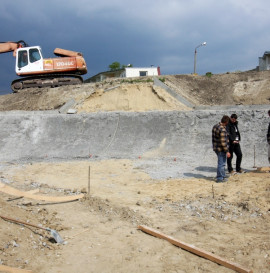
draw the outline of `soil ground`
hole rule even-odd
[[[153,83],[151,78],[139,81],[134,78],[133,79],[124,81],[120,79],[113,80],[107,80],[101,83],[88,83],[76,86],[68,86],[53,88],[29,89],[16,93],[0,96],[0,111],[24,110],[29,111],[55,110],[60,108],[66,103],[74,100],[74,107],[81,112],[112,111],[137,111],[168,110],[187,110],[186,107],[163,90],[157,87],[153,87]],[[185,98],[194,105],[203,105],[207,106],[216,105],[247,105],[270,104],[270,71],[255,72],[255,71],[212,75],[211,77],[194,75],[166,75],[161,77],[170,88]]]
[[[60,162],[30,162],[22,164],[3,161],[0,166],[0,215],[9,217],[56,230],[65,241],[65,244],[56,244],[51,237],[50,233],[41,229],[19,225],[0,218],[0,272],[26,272],[53,272],[96,272],[180,272],[232,272],[234,271],[174,246],[168,242],[146,234],[137,229],[138,225],[146,225],[181,241],[195,246],[255,272],[270,273],[270,242],[269,238],[270,220],[270,177],[269,168],[231,176],[227,183],[215,183],[213,179],[192,178],[166,179],[153,179],[142,169],[138,167],[137,160],[118,159],[97,161],[89,157],[89,160]],[[128,83],[122,84],[118,81],[109,81],[104,84],[86,84],[82,86],[30,90],[0,97],[1,111],[22,110],[49,110],[58,109],[73,98],[76,102],[74,106],[78,112],[106,111],[150,111],[154,109],[165,110],[187,110],[186,107],[161,90],[155,88],[149,83]],[[247,72],[218,75],[214,75],[210,78],[198,76],[186,75],[164,76],[166,84],[196,105],[261,104],[270,104],[269,72]],[[51,203],[25,198],[21,198],[1,192],[1,185],[8,185],[23,191],[35,190],[46,196],[70,196],[80,193],[85,193],[85,198],[72,202],[64,203]],[[18,269],[18,271],[11,271],[4,265]],[[90,195],[87,194],[90,181]],[[139,93],[144,91],[144,97]]]

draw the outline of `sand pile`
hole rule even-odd
[[[124,84],[117,86],[114,89],[110,89],[107,91],[103,89],[98,89],[80,104],[76,106],[79,113],[84,112],[113,111],[132,111],[136,112],[151,111],[160,111],[189,110],[189,108],[184,105],[169,94],[163,89],[159,87],[154,86],[151,84],[140,83],[142,84]]]

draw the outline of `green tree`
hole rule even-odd
[[[119,70],[121,66],[119,62],[113,62],[113,63],[109,65],[110,70],[112,71]]]
[[[118,62],[113,62],[113,63],[109,65],[110,72],[111,71],[113,71],[118,70],[122,68],[123,69],[127,67],[133,67],[133,65],[131,64],[126,65],[122,65]]]

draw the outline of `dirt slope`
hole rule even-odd
[[[210,77],[205,76],[183,75],[166,76],[166,84],[174,90],[196,105],[230,105],[241,104],[245,105],[260,104],[270,104],[270,71],[259,72],[251,71],[246,72],[232,73],[225,74],[213,75]]]
[[[167,110],[186,110],[186,107],[163,90],[154,86],[151,81],[140,82],[133,80],[123,82],[122,80],[117,79],[115,80],[108,80],[103,83],[90,83],[77,86],[69,86],[54,88],[30,89],[14,94],[4,95],[0,96],[0,111],[23,110],[29,111],[36,110],[51,110],[58,109],[71,100],[75,101],[74,107],[81,111],[87,112],[92,111],[136,111]],[[241,104],[245,105],[258,104],[270,104],[270,71],[258,72],[250,71],[248,72],[234,73],[214,75],[210,77],[205,76],[183,75],[173,75],[161,76],[161,79],[165,79],[165,84],[195,105],[230,105]]]

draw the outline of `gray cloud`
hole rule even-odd
[[[87,78],[95,74],[108,69],[108,65],[114,61],[118,61],[123,64],[131,63],[135,66],[159,65],[163,74],[187,74],[193,72],[194,48],[205,40],[207,45],[198,49],[197,72],[202,75],[210,71],[214,73],[224,73],[230,71],[254,69],[258,64],[258,57],[262,56],[265,50],[269,50],[270,38],[268,34],[270,8],[266,0],[253,1],[249,0],[228,1],[200,0],[185,1],[181,0],[169,0],[165,1],[157,0],[142,1],[104,0],[97,1],[81,0],[74,1],[56,0],[30,0],[22,2],[21,0],[14,0],[1,3],[0,10],[0,25],[1,41],[19,40],[23,39],[31,45],[41,45],[45,57],[53,57],[53,50],[57,47],[83,52],[88,65],[89,72],[85,77]],[[14,69],[15,61],[1,53],[0,58],[0,92],[5,93],[10,92],[9,85],[16,76]]]

